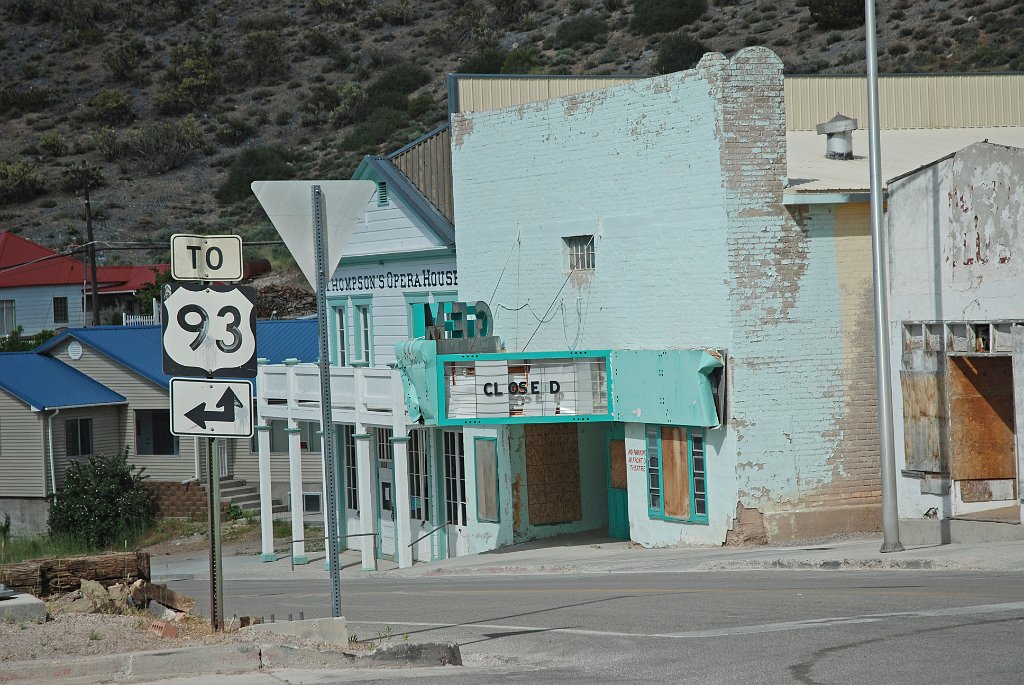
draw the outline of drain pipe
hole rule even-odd
[[[56,408],[52,413],[48,415],[48,452],[51,486],[51,490],[54,496],[54,502],[56,502],[56,494],[57,490],[55,472],[55,465],[53,447],[53,418],[60,412],[60,408]]]

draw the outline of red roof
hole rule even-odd
[[[85,279],[85,270],[83,262],[67,255],[63,255],[8,231],[0,231],[0,288],[55,285],[82,285]],[[155,282],[156,273],[166,271],[169,265],[157,265],[103,266],[97,268],[97,278],[100,293],[133,292]]]

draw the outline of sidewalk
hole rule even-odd
[[[358,552],[348,551],[341,555],[343,577],[374,577],[411,578],[451,575],[618,573],[665,573],[766,570],[878,570],[893,569],[1014,571],[1024,570],[1024,541],[951,544],[908,548],[905,552],[880,553],[881,535],[836,542],[788,546],[726,547],[683,547],[646,549],[592,532],[582,534],[526,543],[491,552],[429,563],[421,562],[409,569],[399,569],[393,562],[381,560],[375,572],[362,571]],[[258,556],[230,556],[224,558],[225,580],[251,579],[325,578],[324,555],[310,554],[311,564],[292,567],[286,553],[275,562],[261,562]],[[155,583],[176,579],[209,579],[208,560],[202,552],[189,558],[159,557],[152,559],[152,573]]]

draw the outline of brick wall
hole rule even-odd
[[[157,503],[157,517],[171,517],[205,519],[208,514],[208,495],[199,482],[193,481],[187,483],[152,481],[145,483],[145,487],[150,491]]]

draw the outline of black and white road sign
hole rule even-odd
[[[165,286],[162,309],[163,371],[170,376],[188,376],[242,378],[254,378],[256,374],[256,293],[254,288],[247,286],[228,286],[182,284],[175,286]]]
[[[171,274],[174,279],[180,281],[234,281],[241,280],[243,274],[241,237],[233,235],[204,236],[200,235],[174,234],[171,238]]]
[[[170,382],[171,433],[180,436],[198,436],[247,438],[253,435],[253,413],[252,384],[247,381],[231,381],[211,379],[172,378]]]

